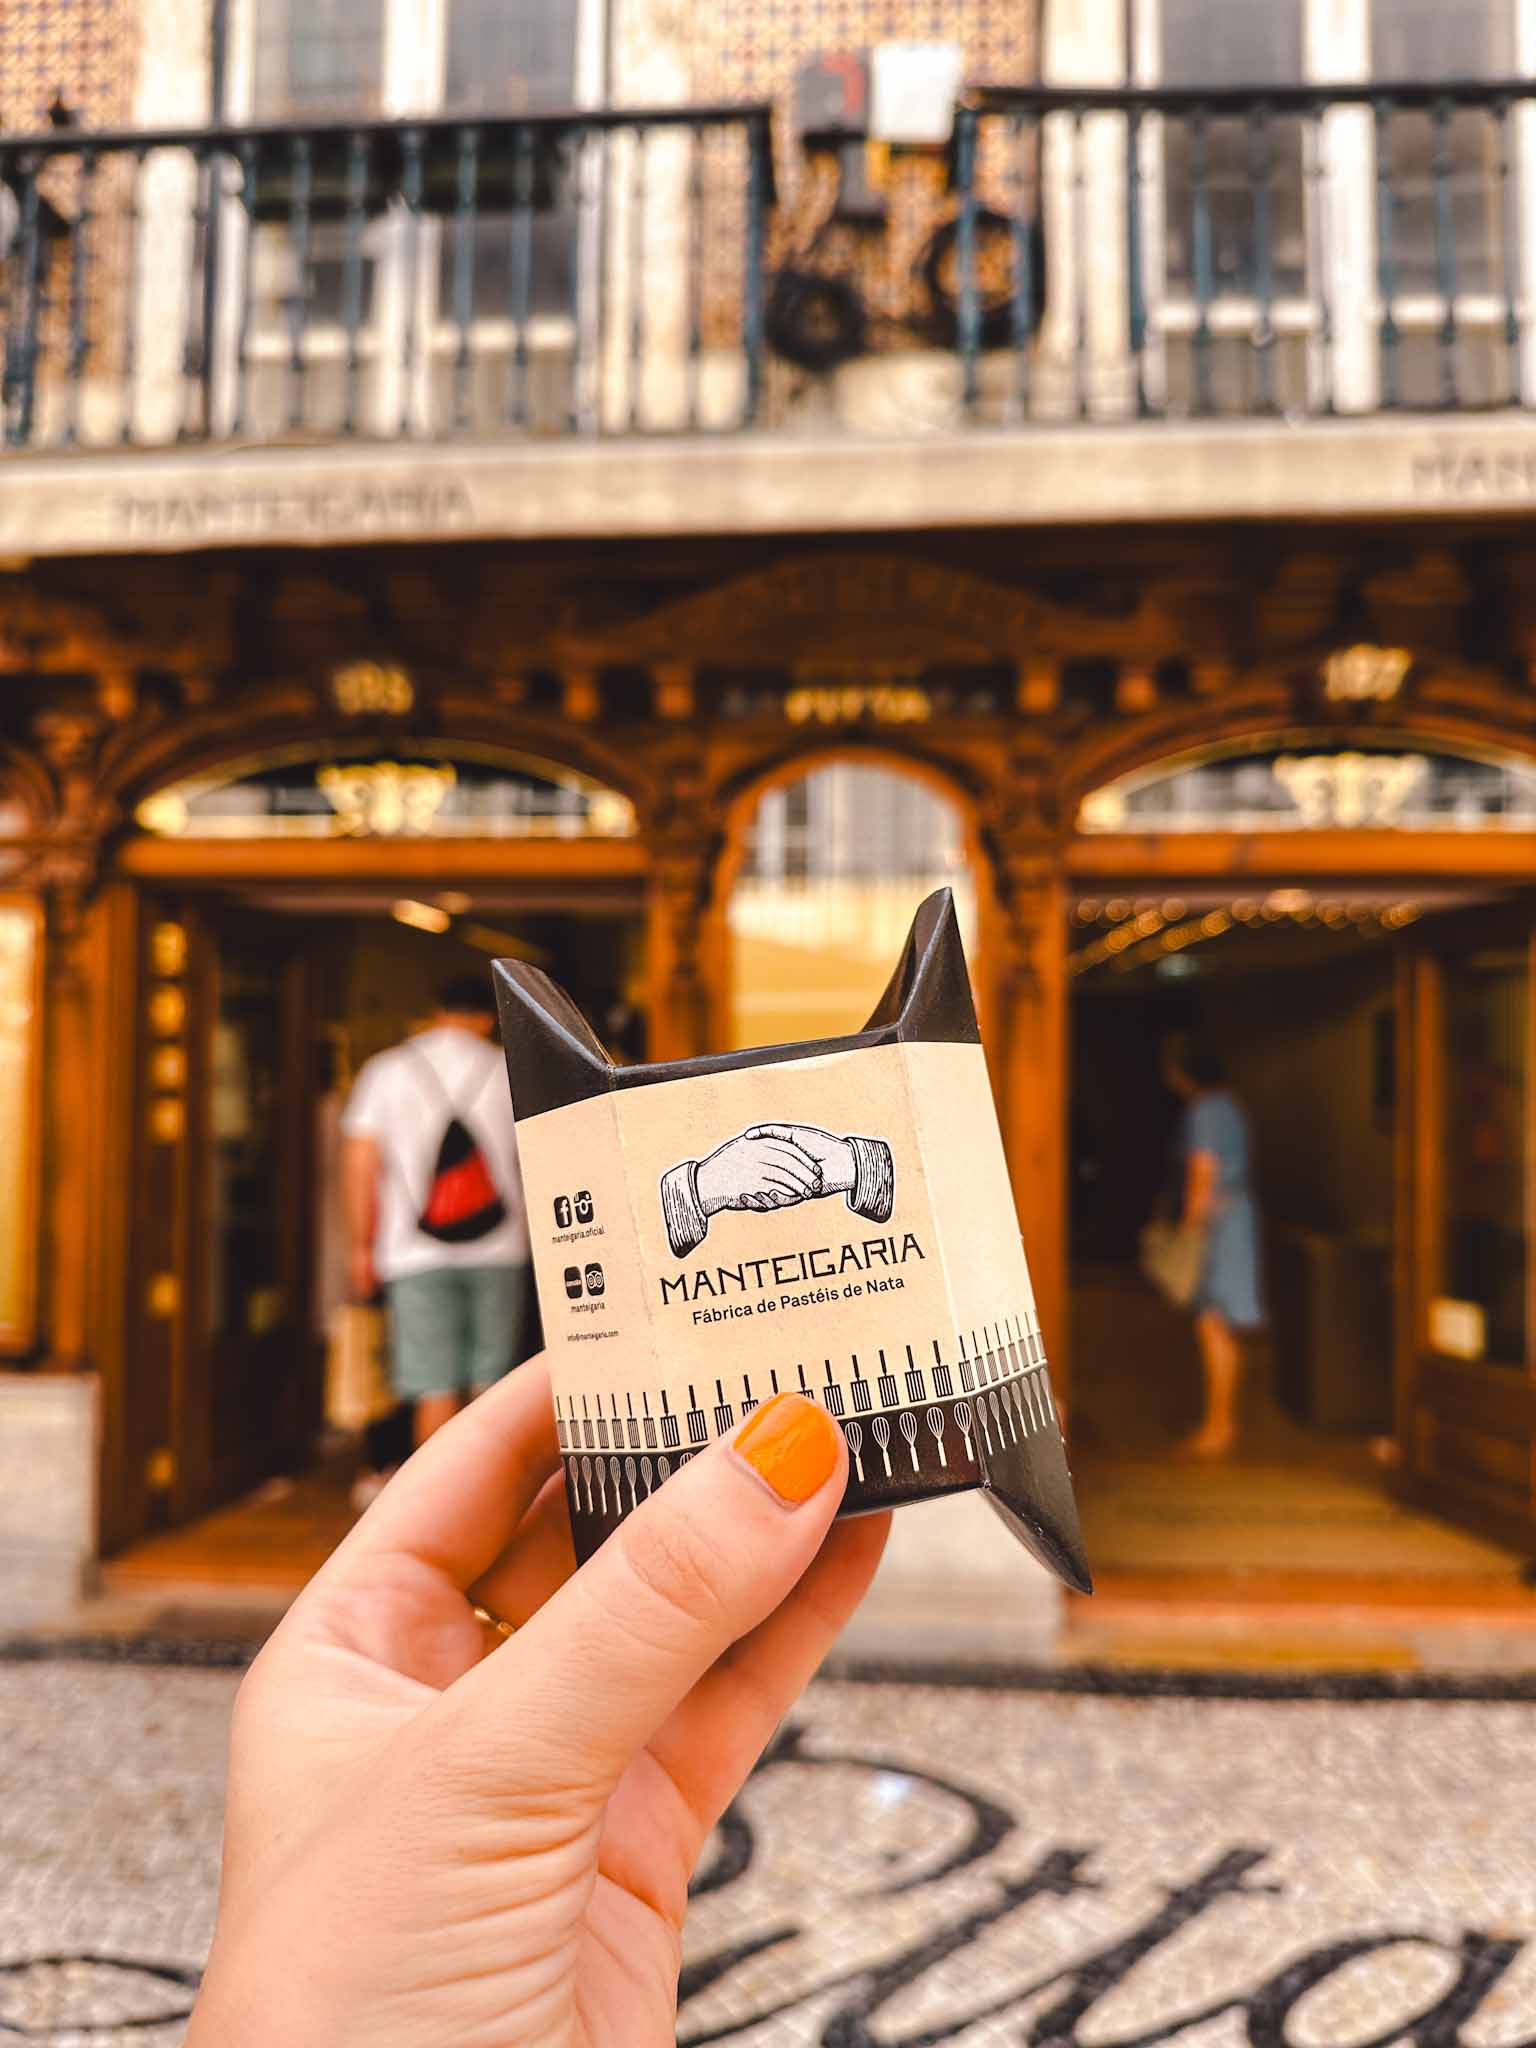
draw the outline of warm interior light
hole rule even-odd
[[[462,916],[471,911],[473,900],[466,892],[450,890],[440,892],[436,899],[438,906],[451,916]]]
[[[157,793],[143,800],[138,806],[135,813],[136,822],[143,830],[162,837],[180,836],[186,832],[189,818],[188,806],[184,796],[179,790],[169,789]]]
[[[1188,910],[1182,899],[1168,898],[1157,908],[1116,898],[1102,907],[1098,915],[1107,919],[1120,912],[1124,920],[1069,958],[1069,971],[1076,976],[1111,962],[1123,974],[1154,955],[1158,972],[1185,949],[1218,938],[1238,924],[1262,928],[1289,919],[1302,926],[1319,926],[1336,931],[1354,929],[1365,938],[1379,937],[1383,930],[1395,931],[1423,915],[1422,906],[1409,901],[1376,909],[1363,901],[1346,904],[1333,898],[1320,903],[1303,888],[1277,888],[1262,902],[1248,896],[1174,922],[1168,913]]]
[[[409,899],[399,899],[392,904],[391,913],[394,919],[404,925],[430,933],[441,934],[449,929],[451,918],[447,910],[436,905]]]
[[[552,964],[550,953],[513,933],[477,922],[462,926],[459,936],[467,943],[494,956],[518,958],[535,965],[547,967]]]

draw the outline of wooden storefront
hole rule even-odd
[[[28,1055],[13,1100],[32,1102],[0,1199],[16,1271],[0,1340],[17,1360],[100,1375],[104,1429],[102,1536],[107,1549],[228,1495],[293,1450],[297,1423],[265,1433],[249,1459],[220,1462],[203,1422],[210,1388],[184,1234],[204,1183],[187,1077],[206,1054],[208,932],[234,894],[331,884],[398,894],[492,885],[553,903],[624,902],[643,920],[644,1004],[651,1055],[674,1058],[719,1039],[729,990],[729,897],[761,792],[833,758],[888,763],[946,793],[963,817],[978,900],[977,986],[1016,1193],[1058,1378],[1066,1389],[1070,911],[1080,895],[1233,885],[1447,884],[1497,900],[1499,958],[1516,978],[1530,1034],[1536,832],[1501,831],[1079,832],[1082,800],[1159,762],[1300,735],[1319,745],[1428,746],[1485,758],[1536,759],[1536,556],[1488,526],[1469,532],[1278,531],[949,536],[864,543],[455,546],[39,565],[0,573],[0,917],[40,934],[36,1017],[12,1003],[9,1036]],[[1536,1048],[1521,1049],[1526,1314],[1520,1357],[1457,1357],[1443,1347],[1445,1143],[1456,964],[1484,945],[1480,925],[1427,919],[1396,940],[1403,1053],[1398,1430],[1420,1495],[1522,1542],[1536,1534]],[[448,840],[397,832],[282,841],[151,834],[137,820],[157,792],[243,764],[305,752],[384,762],[428,745],[557,764],[633,806],[632,834]],[[303,1034],[300,970],[272,955],[273,1031]],[[1348,649],[1404,652],[1390,686],[1336,663]],[[280,1345],[288,1328],[276,1311],[257,1333]]]

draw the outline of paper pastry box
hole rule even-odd
[[[847,1437],[850,1475],[842,1512],[850,1515],[978,1488],[1030,1552],[1074,1588],[1089,1588],[1077,1514],[952,898],[943,890],[921,906],[890,984],[864,1029],[850,1036],[655,1064],[615,1065],[569,997],[539,970],[509,959],[494,969],[573,1532],[582,1558],[688,1461],[777,1391],[797,1391],[821,1404]]]

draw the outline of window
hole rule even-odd
[[[1522,1366],[1526,1359],[1526,1294],[1529,1276],[1526,1227],[1529,1066],[1528,961],[1524,954],[1475,956],[1448,969],[1443,992],[1445,1040],[1442,1156],[1443,1247],[1442,1284],[1445,1295],[1472,1308],[1481,1355],[1494,1365]]]
[[[577,102],[581,0],[536,0],[536,4],[515,6],[504,0],[447,0],[443,106],[448,112],[499,114],[559,111]],[[514,258],[514,216],[495,207],[494,186],[514,190],[515,167],[505,167],[498,182],[492,166],[491,198],[479,211],[473,233],[472,313],[479,318],[509,317],[519,289]],[[532,311],[569,312],[575,288],[576,213],[567,176],[559,181],[565,188],[549,203],[541,203],[533,224],[530,278]],[[460,237],[451,225],[440,246],[439,302],[445,313],[453,313]],[[549,181],[541,174],[537,183],[547,191]]]
[[[378,116],[383,104],[386,0],[253,0],[254,42],[250,112],[256,121],[295,121]],[[300,277],[283,212],[289,199],[284,166],[263,174],[264,209],[279,216],[258,226],[253,265],[260,328],[282,328],[297,298],[302,298],[305,324],[337,327],[345,315],[345,230],[322,186],[337,186],[336,165],[321,171],[310,219],[308,260]],[[364,232],[360,316],[365,325],[372,313],[378,233]]]
[[[1209,221],[1212,295],[1257,296],[1267,254],[1274,293],[1293,293],[1304,289],[1306,264],[1301,129],[1296,120],[1272,118],[1260,129],[1241,118],[1223,117],[1206,123],[1204,176],[1200,176],[1200,136],[1196,123],[1170,118],[1165,125],[1166,255],[1169,283],[1187,292],[1196,291],[1196,241],[1202,203]],[[1216,25],[1210,0],[1161,0],[1161,83],[1170,87],[1222,89],[1296,85],[1303,77],[1302,0],[1226,0]],[[1268,249],[1258,246],[1256,192],[1263,187],[1266,163],[1270,206]]]
[[[378,114],[382,106],[385,0],[258,0],[255,13],[254,111],[258,120]]]
[[[1388,83],[1506,78],[1515,71],[1514,0],[1372,0],[1371,57],[1373,76]],[[1501,291],[1503,267],[1498,123],[1490,111],[1463,107],[1451,119],[1449,175],[1455,286],[1458,291]],[[1391,247],[1397,292],[1435,293],[1441,288],[1436,232],[1436,122],[1430,113],[1404,111],[1391,116],[1387,137],[1393,196]]]
[[[1290,736],[1275,752],[1218,754],[1136,772],[1091,792],[1081,804],[1077,829],[1086,832],[1394,830],[1484,832],[1531,829],[1536,820],[1536,773],[1518,756],[1494,761],[1409,749],[1345,747],[1319,734]]]
[[[578,103],[585,22],[598,0],[283,0],[248,0],[248,89],[232,92],[232,104],[256,122],[286,122],[436,111],[493,116],[564,109]],[[283,163],[264,175],[253,272],[258,300],[258,330],[282,333],[298,300],[307,330],[335,330],[346,315],[346,163],[340,147],[314,162],[307,263],[299,276],[287,220],[288,176]],[[512,200],[524,172],[510,152],[485,146],[480,157],[476,224],[470,236],[472,264],[471,314],[478,319],[508,319],[520,311],[521,286]],[[575,301],[577,225],[573,166],[568,156],[539,162],[532,179],[533,217],[527,310],[569,315]],[[426,277],[435,279],[437,316],[451,320],[458,306],[457,147],[451,138],[435,147],[428,160],[422,251]],[[371,322],[398,204],[381,192],[370,197],[364,234],[361,324]]]
[[[917,904],[937,886],[951,886],[967,942],[974,941],[976,901],[968,863],[965,821],[956,802],[901,769],[873,763],[817,761],[786,785],[763,792],[758,799],[742,865],[729,899],[731,1043],[749,1046],[843,1034],[862,1025],[886,984]]]
[[[506,0],[448,0],[443,104],[447,110],[505,114],[565,108],[575,101],[579,0],[540,0],[529,6],[508,5]]]
[[[1211,88],[1295,84],[1302,76],[1303,27],[1300,0],[1227,0],[1214,11],[1210,0],[1161,0],[1161,23],[1163,84],[1182,87]]]
[[[135,821],[142,831],[158,837],[225,840],[425,837],[451,839],[608,838],[632,836],[636,828],[633,805],[620,793],[555,764],[508,755],[475,755],[422,741],[390,759],[377,759],[363,743],[322,755],[301,747],[158,790],[138,804]]]
[[[1513,0],[1456,0],[1453,6],[1442,0],[1373,0],[1371,15],[1372,64],[1374,76],[1384,81],[1497,79],[1512,76],[1515,66]]]
[[[40,934],[36,907],[26,899],[0,899],[0,1127],[8,1136],[0,1158],[0,1353],[29,1350],[35,1336],[36,1179],[39,1134],[34,1113],[40,1023],[37,980]]]

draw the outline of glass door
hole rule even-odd
[[[197,1055],[189,1101],[196,1201],[191,1222],[186,1395],[179,1418],[186,1512],[231,1498],[272,1474],[302,1464],[319,1425],[322,1368],[307,1316],[312,1179],[307,958],[293,921],[221,905],[200,919],[201,942],[193,991]]]
[[[1532,1261],[1533,1189],[1533,942],[1536,908],[1461,913],[1429,932],[1404,961],[1404,995],[1409,1014],[1412,1084],[1403,1094],[1412,1248],[1403,1277],[1404,1343],[1400,1367],[1405,1449],[1413,1490],[1438,1511],[1522,1547],[1536,1538],[1536,1268]]]
[[[110,1525],[118,1545],[189,1520],[302,1463],[318,1428],[322,1383],[319,1349],[307,1326],[311,1177],[308,964],[296,922],[248,911],[206,895],[144,893],[138,904],[138,999],[134,1023],[134,1124],[125,1195],[131,1216],[130,1285],[122,1382],[108,1390],[115,1461],[108,1475]]]

